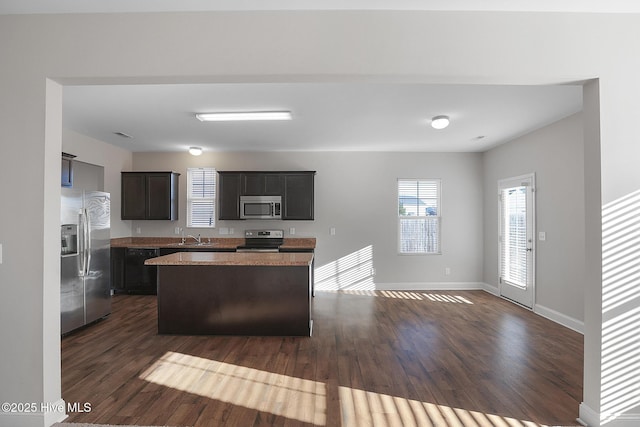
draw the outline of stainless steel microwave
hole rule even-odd
[[[282,205],[281,196],[240,196],[240,219],[282,219]]]

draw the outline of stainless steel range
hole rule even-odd
[[[237,247],[237,252],[279,252],[279,248],[284,242],[284,230],[245,230],[245,244]]]

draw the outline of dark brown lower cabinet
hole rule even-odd
[[[126,248],[120,247],[112,247],[110,251],[111,253],[111,289],[113,293],[121,293],[125,292],[124,278],[124,274],[125,252]]]
[[[290,266],[180,265],[158,265],[158,334],[210,335],[265,335],[288,336],[311,336],[310,285],[310,266]]]

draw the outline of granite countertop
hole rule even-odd
[[[187,244],[181,244],[182,239],[178,237],[126,237],[124,238],[115,238],[111,239],[111,247],[134,248],[203,248],[226,249],[235,249],[237,246],[244,245],[244,238],[221,238],[217,237],[211,238],[203,237],[202,240],[205,244],[198,245],[189,243]],[[316,243],[316,238],[285,238],[281,248],[286,249],[315,249]],[[194,241],[190,237],[189,241]]]
[[[145,265],[168,266],[191,265],[199,265],[222,266],[226,265],[235,266],[306,266],[310,265],[313,259],[313,253],[238,253],[232,252],[179,252],[171,254],[145,260]]]

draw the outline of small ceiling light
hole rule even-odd
[[[199,113],[195,114],[196,118],[201,121],[245,121],[268,120],[292,120],[292,115],[290,111],[247,111],[245,112],[225,112],[203,113]]]
[[[432,118],[431,126],[435,129],[439,129],[438,130],[446,128],[449,125],[450,121],[449,117],[445,115],[440,115]]]
[[[202,154],[202,148],[198,147],[190,147],[188,151],[189,151],[190,154],[194,156],[198,156]]]

